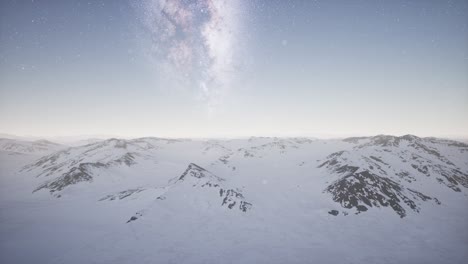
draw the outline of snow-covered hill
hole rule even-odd
[[[419,204],[423,202],[433,202],[440,205],[440,200],[436,197],[442,190],[432,190],[435,188],[442,189],[446,186],[456,192],[466,191],[468,187],[468,158],[466,154],[468,150],[468,145],[452,141],[432,139],[424,139],[409,135],[401,137],[385,136],[379,136],[368,138],[350,138],[343,140],[355,144],[352,149],[335,152],[327,156],[324,162],[317,167],[325,167],[332,177],[337,177],[325,190],[333,196],[333,200],[340,203],[344,208],[354,208],[359,212],[367,211],[370,207],[391,207],[401,218],[407,215],[407,208],[419,213]]]
[[[56,151],[67,147],[47,140],[27,141],[23,140],[4,138],[0,138],[0,151],[10,152],[18,154],[44,154]]]
[[[241,211],[246,212],[252,208],[252,204],[246,201],[244,196],[239,188],[231,188],[227,186],[224,179],[215,175],[201,167],[195,164],[191,163],[183,173],[179,176],[170,180],[168,185],[161,188],[149,189],[157,194],[155,199],[157,203],[164,203],[169,207],[173,207],[177,208],[179,202],[192,204],[196,207],[201,206],[211,206],[215,207],[219,206]],[[117,197],[121,199],[125,198],[135,193],[139,193],[143,191],[149,191],[142,189],[136,189],[120,192],[116,195],[109,195],[99,200],[113,200]],[[139,211],[126,222],[134,221],[143,216],[147,209]],[[151,206],[156,206],[153,202]],[[198,202],[193,203],[194,199]]]
[[[463,263],[468,245],[468,212],[468,145],[460,142],[433,138],[421,138],[409,135],[399,137],[380,135],[371,137],[324,140],[304,138],[260,138],[221,140],[185,140],[154,138],[110,139],[79,146],[58,149],[40,156],[2,155],[0,166],[2,172],[1,217],[1,262],[71,263],[95,262],[100,263],[154,263],[155,259],[160,263],[363,263]],[[25,249],[35,248],[30,255],[12,254]],[[45,244],[34,244],[46,235],[51,240]]]

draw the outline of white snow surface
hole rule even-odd
[[[221,140],[183,140],[158,138],[110,139],[79,146],[67,147],[49,142],[26,142],[12,139],[0,141],[0,263],[218,263],[466,263],[468,256],[468,186],[468,145],[454,141],[429,138],[378,136],[352,139],[260,138]],[[390,180],[402,188],[401,192],[414,200],[417,210],[400,200],[405,216],[377,202],[370,207],[359,200],[358,205],[366,206],[366,211],[359,211],[355,207],[345,208],[348,203],[337,201],[326,188],[351,174],[335,170],[344,165],[358,167],[355,173],[366,172]],[[424,200],[409,190],[419,192],[432,199]],[[347,182],[357,182],[354,173]],[[338,215],[330,214],[335,209]]]

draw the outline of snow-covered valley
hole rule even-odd
[[[166,139],[162,138],[111,139],[70,147],[46,141],[31,142],[6,139],[0,140],[0,263],[365,263],[465,263],[468,256],[468,145],[457,141],[410,136],[380,136],[327,140],[304,138],[260,138],[217,140]]]

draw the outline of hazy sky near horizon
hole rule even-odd
[[[153,0],[77,1],[5,0],[0,2],[0,132],[20,135],[57,136],[88,134],[108,134],[129,137],[147,136],[190,137],[299,136],[397,134],[415,134],[421,136],[468,136],[468,1],[416,0],[343,1],[201,0]]]

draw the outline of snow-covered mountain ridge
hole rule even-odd
[[[151,263],[156,257],[163,263],[217,263],[220,256],[225,260],[241,258],[247,263],[308,263],[312,261],[319,263],[360,263],[368,261],[375,263],[464,263],[468,236],[466,207],[468,203],[468,144],[445,139],[379,135],[371,137],[336,139],[282,138],[259,138],[219,140],[180,140],[159,138],[109,139],[82,145],[17,155],[10,151],[0,151],[1,186],[0,195],[0,230],[3,238],[0,255],[8,251],[19,252],[25,248],[32,248],[28,241],[36,241],[34,245],[40,248],[34,255],[44,263],[77,263],[100,262],[126,263],[130,260]],[[51,243],[38,243],[37,237],[51,237]],[[7,259],[6,263],[15,262],[22,257],[18,254]],[[102,243],[92,245],[93,250],[86,249],[91,239]],[[387,252],[376,252],[383,248],[392,248]],[[417,253],[432,248],[424,255]],[[79,232],[69,235],[70,229]],[[108,256],[120,256],[124,259],[112,258]]]
[[[344,208],[356,208],[357,212],[367,211],[370,207],[389,206],[402,217],[406,216],[406,207],[414,211],[419,212],[418,202],[432,201],[440,205],[439,199],[425,194],[427,186],[436,186],[440,184],[451,189],[456,192],[466,191],[468,187],[467,158],[466,153],[468,145],[452,141],[432,139],[424,139],[408,135],[403,137],[379,136],[368,138],[350,138],[343,140],[354,144],[351,150],[340,151],[330,154],[318,168],[325,167],[330,174],[339,178],[326,188],[326,192],[333,194],[333,200],[340,203]]]
[[[296,161],[298,167],[305,165],[309,153],[317,152],[313,145],[323,144],[336,145],[333,149],[338,150],[331,153],[323,152],[324,156],[313,166],[319,169],[331,182],[323,186],[324,193],[330,195],[332,200],[338,203],[347,211],[364,212],[374,207],[389,207],[401,217],[407,216],[408,211],[419,212],[421,203],[428,202],[438,205],[444,202],[432,188],[448,188],[456,192],[466,193],[468,186],[468,145],[460,142],[430,138],[421,138],[410,135],[400,137],[380,135],[372,137],[325,141],[300,138],[252,138],[247,140],[201,141],[172,140],[156,138],[143,138],[130,140],[112,139],[77,147],[72,147],[47,155],[24,167],[22,171],[44,180],[34,191],[45,189],[59,197],[64,189],[85,182],[92,183],[100,174],[109,170],[124,170],[130,175],[134,166],[144,166],[158,172],[160,162],[175,162],[180,158],[173,156],[175,152],[190,164],[183,176],[189,174],[196,175],[198,166],[194,162],[200,162],[217,170],[228,168],[230,176],[216,179],[230,178],[242,174],[242,166],[269,166],[262,163],[274,159],[276,163]],[[212,185],[211,181],[202,186]],[[214,185],[221,184],[218,180]],[[241,185],[248,185],[247,181]],[[298,174],[303,173],[298,169]]]
[[[30,141],[20,140],[5,138],[0,138],[0,151],[2,151],[19,154],[44,154],[50,152],[56,151],[60,149],[65,148],[66,146],[59,144],[46,140],[40,140]]]

